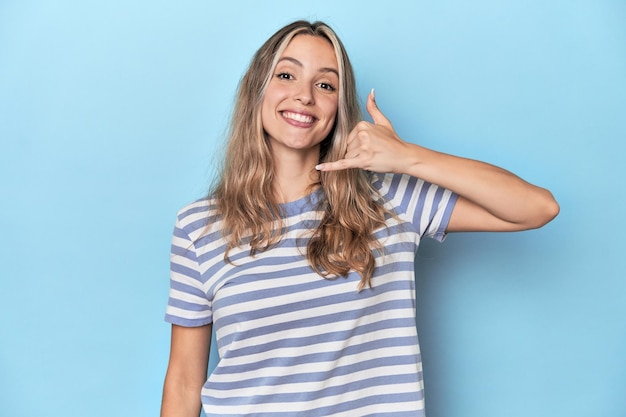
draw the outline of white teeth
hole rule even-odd
[[[311,116],[305,115],[297,113],[289,112],[283,112],[283,116],[286,118],[294,120],[299,122],[306,123],[312,123],[315,119]]]

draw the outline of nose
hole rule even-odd
[[[311,85],[305,83],[301,83],[297,88],[294,95],[294,100],[299,102],[304,105],[310,105],[314,103],[313,90]]]

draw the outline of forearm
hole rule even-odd
[[[184,327],[173,325],[170,358],[164,384],[161,412],[161,417],[198,417],[201,409],[201,393],[202,387],[206,380],[209,351],[211,340],[211,325],[196,327]]]
[[[516,229],[524,229],[540,227],[554,217],[558,211],[558,206],[549,191],[531,184],[504,169],[482,162],[441,153],[412,144],[407,144],[406,160],[402,163],[403,173],[408,174],[449,189],[487,211],[492,215],[505,222],[517,225]]]
[[[200,415],[201,405],[200,396],[201,386],[187,384],[168,375],[165,380],[163,394],[160,417],[197,417]]]

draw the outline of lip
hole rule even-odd
[[[279,111],[279,113],[285,122],[293,126],[300,127],[311,127],[318,119],[313,114],[299,110],[293,110],[289,109]]]

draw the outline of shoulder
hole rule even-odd
[[[219,222],[218,217],[216,200],[213,197],[209,196],[197,200],[183,207],[177,212],[176,223],[177,227],[185,231],[187,235],[193,239],[194,237],[206,231],[207,226]]]

